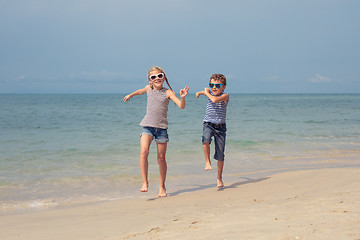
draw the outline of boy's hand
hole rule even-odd
[[[202,96],[202,91],[200,91],[196,93],[196,98],[198,98],[201,94]]]
[[[180,90],[180,97],[182,97],[182,98],[186,96],[187,96],[189,89],[190,88],[186,86],[185,88]]]

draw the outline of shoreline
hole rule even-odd
[[[358,203],[360,199],[360,168],[333,168],[289,171],[261,177],[244,177],[239,181],[225,183],[225,187],[219,190],[212,183],[206,188],[189,191],[179,190],[176,194],[171,192],[167,198],[154,198],[150,196],[146,198],[126,199],[63,206],[35,211],[0,215],[0,239],[48,239],[50,235],[52,239],[206,239],[338,239],[347,239],[360,240],[360,221],[358,217],[360,213],[360,207]]]
[[[155,176],[150,177],[150,183],[149,191],[145,193],[139,191],[139,184],[132,183],[128,186],[128,190],[125,195],[113,194],[94,194],[61,198],[40,198],[31,200],[6,202],[1,203],[0,216],[27,213],[35,213],[39,211],[45,211],[60,208],[102,203],[125,200],[129,199],[133,200],[150,199],[157,199],[159,177],[154,175]],[[204,171],[199,174],[201,175],[187,175],[167,176],[167,193],[169,197],[172,197],[180,194],[196,192],[213,188],[216,189],[216,176],[217,172],[216,167],[211,171]],[[266,178],[273,175],[290,172],[329,169],[360,168],[359,164],[348,164],[341,166],[337,165],[331,166],[332,165],[325,166],[321,165],[295,166],[267,169],[237,173],[229,173],[223,175],[225,186],[231,185],[244,179],[255,178]],[[192,179],[195,184],[190,184],[184,179]]]
[[[137,182],[132,178],[130,182],[125,182],[124,179],[109,189],[98,193],[93,191],[88,194],[83,194],[57,198],[48,197],[44,198],[29,199],[24,201],[18,201],[0,202],[1,206],[0,211],[0,216],[5,215],[19,214],[32,212],[43,211],[70,206],[83,205],[106,202],[119,201],[127,199],[142,199],[153,198],[157,197],[159,177],[155,174],[149,175],[150,181],[149,193],[141,193],[139,190],[140,182]],[[356,168],[360,168],[360,163],[355,163],[357,151],[351,151],[346,154],[342,152],[338,155],[334,155],[334,153],[323,155],[319,158],[315,157],[312,161],[308,162],[304,165],[297,165],[293,164],[273,167],[275,168],[263,167],[253,171],[250,169],[237,173],[229,169],[223,176],[225,187],[242,178],[257,178],[266,177],[282,173],[309,170]],[[175,196],[179,194],[195,192],[211,188],[216,188],[216,176],[217,172],[216,167],[211,171],[200,171],[199,174],[181,175],[171,175],[167,176],[167,184],[168,196]],[[115,192],[113,191],[114,186],[122,190]],[[122,188],[124,184],[128,185],[125,190]],[[231,164],[232,160],[227,160]]]
[[[37,189],[18,188],[10,186],[2,186],[2,190],[3,194],[0,203],[0,215],[16,213],[40,211],[65,206],[76,204],[86,204],[89,202],[113,201],[113,200],[147,198],[146,194],[140,193],[138,190],[140,184],[140,173],[129,178],[121,177],[118,175],[102,178],[95,177],[94,182],[90,179],[84,178],[84,182],[79,178],[59,179],[59,182],[51,185],[46,181],[40,192],[36,192]],[[357,159],[360,153],[360,151],[353,149],[346,151],[334,149],[332,151],[324,152],[311,152],[312,158],[304,154],[302,157],[270,157],[266,162],[262,161],[258,158],[254,161],[247,160],[244,166],[244,159],[238,160],[241,156],[229,154],[225,167],[225,171],[223,176],[225,185],[236,181],[242,177],[262,177],[290,171],[322,169],[335,168],[356,168],[360,167],[360,163]],[[178,165],[170,163],[167,179],[167,187],[169,195],[180,192],[192,192],[187,188],[198,190],[211,187],[211,184],[216,184],[216,168],[212,171],[203,171],[202,164],[197,163],[198,173],[184,174],[186,167],[181,170],[176,170]],[[150,172],[150,183],[149,194],[153,193],[154,197],[157,196],[158,186],[157,164],[152,162],[152,169]],[[11,198],[11,196],[26,196],[22,199]],[[196,187],[200,185],[210,185],[207,187]]]

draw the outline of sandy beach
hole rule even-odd
[[[4,215],[0,216],[0,239],[25,239],[29,240],[52,239],[204,239],[282,239],[332,239],[340,240],[345,239],[360,240],[360,168],[342,168],[336,169],[310,170],[281,173],[257,179],[249,179],[241,177],[238,182],[226,183],[224,189],[218,190],[211,185],[203,190],[187,189],[172,194],[169,190],[169,198],[152,198],[155,193],[147,193],[150,198],[142,199],[129,199],[58,207],[37,211]]]

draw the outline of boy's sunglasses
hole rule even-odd
[[[213,84],[215,83],[209,83],[209,87],[212,88],[215,86],[217,88],[221,88],[219,87],[224,86],[224,84],[218,84],[220,83]]]
[[[151,75],[150,74],[149,79],[153,81],[157,78],[161,79],[164,78],[164,73],[160,73],[158,74]]]

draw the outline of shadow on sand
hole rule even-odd
[[[264,181],[268,179],[270,179],[270,177],[265,177],[253,179],[244,177],[242,177],[242,179],[246,179],[231,184],[231,185],[220,188],[216,191],[223,191],[227,189],[236,188],[241,185],[242,185]],[[216,184],[210,184],[206,185],[197,185],[194,187],[189,188],[185,189],[182,189],[172,193],[168,193],[168,196],[166,197],[170,197],[178,195],[184,193],[190,192],[194,192],[202,190],[216,187]],[[160,198],[158,197],[154,197],[156,198],[151,198],[146,201],[152,201]]]
[[[238,186],[252,183],[255,183],[267,180],[268,179],[270,179],[270,177],[265,177],[254,179],[242,177],[246,181],[242,181],[236,182],[228,186],[224,186],[224,187],[218,189],[218,191],[223,191],[229,188],[237,188]]]

